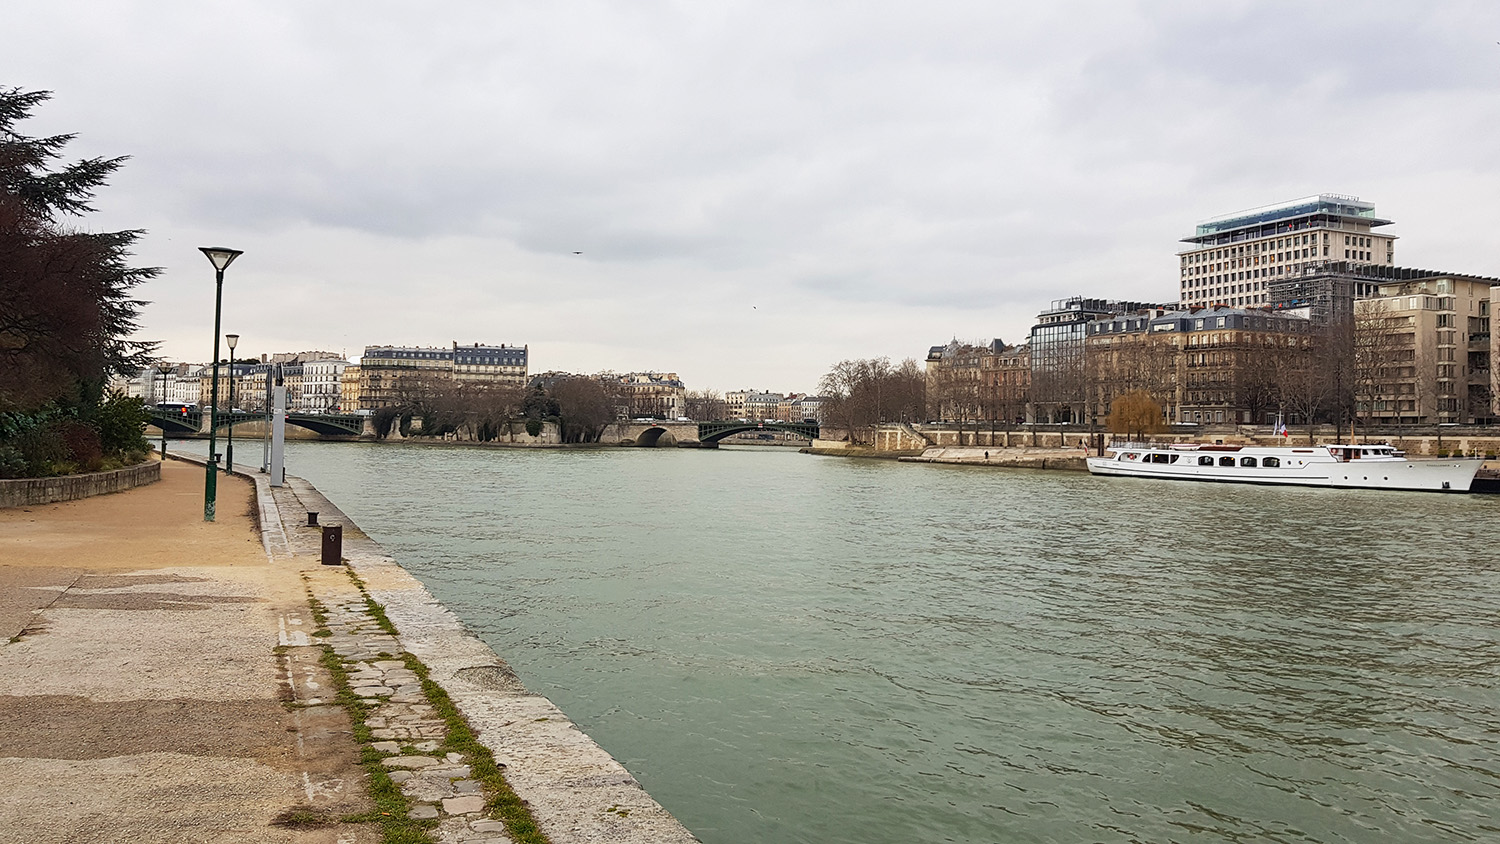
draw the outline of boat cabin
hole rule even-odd
[[[1332,445],[1327,447],[1331,456],[1340,462],[1347,462],[1364,459],[1392,460],[1404,456],[1393,447],[1388,445]]]

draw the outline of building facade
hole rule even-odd
[[[1269,310],[1222,307],[1141,313],[1097,321],[1088,326],[1088,353],[1091,396],[1090,419],[1105,420],[1113,400],[1132,392],[1145,392],[1162,406],[1164,423],[1203,424],[1266,424],[1287,411],[1286,391],[1301,373],[1297,369],[1317,366],[1307,355],[1314,325],[1303,316]]]
[[[1085,410],[1088,402],[1085,351],[1088,324],[1097,320],[1162,308],[1157,304],[1076,297],[1052,301],[1048,309],[1040,313],[1029,335],[1030,387],[1031,421],[1050,423],[1087,422]]]
[[[1354,339],[1356,411],[1361,420],[1375,425],[1440,424],[1490,424],[1496,417],[1492,335],[1490,328],[1492,296],[1500,279],[1452,274],[1431,273],[1419,278],[1392,279],[1380,285],[1377,296],[1357,302]],[[1408,270],[1414,277],[1427,271]]]
[[[448,347],[368,346],[359,363],[359,388],[358,409],[365,410],[407,404],[434,390],[457,383],[494,383],[521,387],[526,384],[529,350],[526,346],[491,346],[480,344],[461,346],[455,343]]]
[[[1258,306],[1272,304],[1271,284],[1301,275],[1325,262],[1340,261],[1352,265],[1394,265],[1395,236],[1375,230],[1392,222],[1375,216],[1374,204],[1349,196],[1327,193],[1220,216],[1198,224],[1193,235],[1182,240],[1192,246],[1179,253],[1180,301],[1183,306]]]

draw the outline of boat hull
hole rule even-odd
[[[1087,461],[1089,471],[1096,475],[1211,482],[1330,487],[1336,488],[1447,492],[1468,492],[1482,459],[1322,462],[1304,461],[1302,465],[1271,468],[1252,468],[1187,465],[1181,462],[1169,464],[1121,461],[1113,457],[1089,457]]]

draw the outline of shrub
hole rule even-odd
[[[120,393],[115,393],[101,403],[94,421],[98,431],[100,444],[105,454],[114,456],[143,451],[148,448],[143,435],[147,420],[145,408],[140,401]]]
[[[542,433],[543,427],[543,423],[541,419],[529,418],[526,422],[525,428],[528,435],[532,437],[537,437]]]
[[[61,439],[65,446],[68,460],[72,463],[75,471],[97,472],[102,466],[104,454],[98,431],[86,423],[74,419],[61,424],[59,432]]]

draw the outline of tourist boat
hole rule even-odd
[[[1483,459],[1473,458],[1408,460],[1404,453],[1386,444],[1326,445],[1302,447],[1190,444],[1122,444],[1110,445],[1105,456],[1087,458],[1087,467],[1092,474],[1184,480],[1447,492],[1468,492]]]

